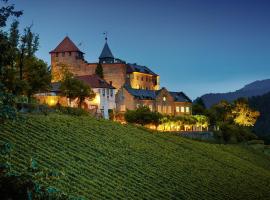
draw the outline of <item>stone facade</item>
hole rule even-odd
[[[118,92],[116,96],[116,111],[122,113],[128,110],[133,110],[141,106],[145,106],[149,107],[151,111],[155,111],[165,115],[188,115],[192,114],[192,103],[183,93],[179,93],[183,98],[183,100],[179,101],[165,88],[158,90],[147,90],[149,91],[134,89],[128,86],[123,86]]]

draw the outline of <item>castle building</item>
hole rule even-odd
[[[60,81],[63,75],[63,66],[75,76],[87,83],[91,82],[90,79],[93,79],[97,65],[102,64],[104,79],[99,80],[105,82],[107,86],[111,86],[111,88],[106,88],[105,91],[109,90],[113,88],[113,98],[108,102],[98,106],[99,110],[102,110],[104,105],[109,104],[103,108],[113,109],[117,112],[124,113],[127,109],[132,110],[142,105],[147,106],[153,111],[155,111],[169,115],[175,115],[192,114],[191,105],[191,100],[182,92],[171,92],[164,88],[160,88],[160,76],[145,66],[139,65],[135,63],[127,63],[119,58],[115,58],[109,46],[106,37],[104,46],[99,57],[99,61],[95,63],[88,63],[84,58],[84,53],[71,41],[69,37],[65,37],[63,41],[53,50],[50,52],[51,58],[52,82],[57,83]],[[94,87],[97,94],[102,96],[104,94],[102,87]],[[86,104],[89,106],[86,109],[92,108],[90,104]],[[108,97],[106,93],[104,97]]]
[[[119,91],[116,96],[116,110],[119,112],[124,112],[127,110],[133,110],[141,106],[145,106],[149,107],[151,111],[155,111],[161,113],[165,115],[174,115],[172,116],[181,115],[191,115],[191,100],[182,92],[170,92],[164,87],[158,90],[151,90],[135,89],[126,84]]]
[[[151,71],[150,69],[144,66],[140,66],[135,64],[128,64],[124,61],[120,59],[115,58],[112,53],[106,40],[105,44],[101,53],[99,57],[99,63],[102,65],[104,77],[104,80],[114,86],[117,90],[121,88],[126,82],[130,82],[133,87],[139,89],[159,89],[159,76]],[[69,71],[73,73],[75,76],[90,75],[95,74],[95,70],[98,63],[88,63],[84,58],[84,53],[71,41],[69,37],[65,37],[63,41],[53,50],[50,52],[51,58],[51,65],[53,80],[51,81],[56,82],[62,79],[62,69],[63,65],[67,67]]]

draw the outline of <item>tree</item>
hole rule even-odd
[[[239,125],[244,126],[254,126],[255,123],[260,114],[258,111],[255,111],[250,108],[246,99],[245,99],[242,98],[235,101],[231,112],[234,117],[234,122]]]
[[[29,26],[24,29],[24,33],[21,37],[21,43],[19,49],[19,53],[20,51],[18,66],[19,64],[20,80],[24,79],[23,78],[23,69],[25,65],[25,58],[27,57],[28,59],[34,57],[35,52],[38,50],[39,42],[39,36],[31,31],[31,29],[33,25],[32,25],[30,26]]]
[[[93,99],[95,97],[95,93],[92,91],[90,87],[83,82],[73,77],[72,73],[66,71],[63,78],[61,82],[60,90],[61,90],[63,95],[67,97],[69,100],[69,104],[71,104],[71,101],[76,99],[77,97],[78,99],[78,104],[80,108],[85,98]]]
[[[151,110],[146,106],[141,106],[135,110],[128,110],[125,114],[125,120],[130,123],[132,123],[139,124],[143,126],[149,124],[153,124],[157,127],[160,123],[162,116],[160,113],[155,112],[151,112]]]
[[[198,98],[194,103],[193,101],[192,108],[192,113],[196,115],[204,115],[206,111],[206,107],[202,98]]]
[[[100,78],[104,78],[103,69],[102,65],[100,64],[102,63],[98,63],[96,69],[95,70],[95,74],[99,76]]]
[[[14,95],[11,94],[6,91],[3,85],[3,84],[0,83],[0,123],[1,123],[7,120],[13,120],[17,118],[17,112],[16,108]]]
[[[29,101],[30,101],[32,95],[38,92],[42,92],[50,90],[51,74],[47,65],[44,61],[41,60],[34,57],[30,57],[25,60],[25,65],[24,76],[23,78],[26,82],[25,92],[27,96]]]
[[[16,45],[16,40],[18,33],[16,32],[18,24],[17,22],[13,22],[11,26],[11,30],[10,38],[7,32],[3,31],[3,29],[6,25],[7,20],[12,16],[17,17],[21,16],[23,11],[16,11],[14,5],[8,5],[8,0],[3,0],[5,5],[0,8],[0,53],[0,109],[0,121],[2,122],[8,119],[15,119],[17,116],[17,111],[15,105],[15,100],[14,95],[11,94],[9,90],[5,85],[5,84],[10,77],[6,75],[15,74],[9,69],[12,69],[15,62],[14,49]],[[10,40],[12,38],[15,40]],[[12,31],[15,30],[13,33]]]

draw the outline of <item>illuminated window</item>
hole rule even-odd
[[[168,106],[168,113],[171,113],[171,106]]]
[[[181,106],[181,112],[185,112],[185,107]]]
[[[139,108],[140,106],[140,104],[137,104],[136,107]]]
[[[149,105],[149,109],[152,111],[153,110],[152,105]]]
[[[120,111],[124,112],[126,109],[125,105],[121,105],[120,107]]]
[[[158,112],[161,112],[161,105],[158,105]]]
[[[164,95],[163,99],[164,103],[166,101],[166,97]]]
[[[166,113],[166,106],[163,106],[162,108],[162,112],[165,113]]]
[[[176,112],[180,112],[180,110],[179,106],[176,106]]]
[[[186,107],[186,112],[189,113],[190,109],[189,107]]]

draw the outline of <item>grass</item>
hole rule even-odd
[[[9,141],[13,146],[11,158],[17,172],[24,170],[32,156],[37,161],[41,167],[63,172],[65,176],[53,182],[53,186],[70,194],[87,199],[212,199],[270,199],[270,158],[267,156],[253,150],[236,145],[228,145],[210,144],[191,140],[167,133],[160,133],[150,132],[128,125],[123,126],[109,121],[92,119],[88,117],[76,117],[52,114],[47,116],[41,115],[27,115],[25,122],[8,123],[0,126],[0,141]]]

